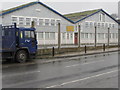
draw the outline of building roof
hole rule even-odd
[[[120,23],[111,16],[103,10],[101,9],[92,10],[81,12],[74,13],[63,15],[51,8],[41,2],[32,2],[25,4],[12,8],[5,10],[1,12],[0,11],[0,16],[2,16],[13,12],[27,7],[31,6],[35,4],[39,4],[47,8],[58,15],[62,17],[68,21],[74,24],[79,22],[97,13],[101,11],[103,12],[112,19],[116,22],[118,23]]]
[[[87,18],[96,14],[97,14],[97,13],[102,11],[104,13],[109,17],[115,21],[115,22],[119,23],[119,22],[107,13],[102,9],[97,9],[93,10],[90,10],[82,12],[73,13],[69,14],[65,14],[64,16],[73,21],[75,22],[73,23],[77,23]]]
[[[73,13],[63,15],[75,22],[83,18],[96,12],[100,10],[101,9],[95,9],[97,10],[92,10],[81,12]]]
[[[72,23],[75,23],[73,21],[67,18],[58,12],[51,8],[41,2],[31,2],[26,4],[25,4],[12,8],[5,10],[4,10],[0,12],[0,16],[1,16],[11,13],[15,11],[20,10],[27,7],[31,6],[35,4],[39,4],[47,8],[53,12],[57,14],[62,17],[68,21]]]

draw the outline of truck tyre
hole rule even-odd
[[[26,62],[28,55],[26,51],[25,50],[21,50],[17,52],[16,57],[16,61],[20,63],[22,63]]]

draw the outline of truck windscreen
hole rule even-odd
[[[35,34],[34,31],[25,31],[25,38],[35,38]]]

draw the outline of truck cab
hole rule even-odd
[[[26,61],[27,59],[31,58],[35,58],[35,57],[37,50],[37,42],[36,37],[35,28],[23,28],[25,27],[18,28],[17,29],[16,24],[9,26],[2,26],[2,56],[4,59],[8,59],[12,58],[12,59],[16,60],[16,61],[21,63]]]

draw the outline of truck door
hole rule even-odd
[[[35,31],[29,30],[31,31],[27,30],[24,30],[20,31],[20,39],[21,37],[20,42],[22,46],[20,47],[24,47],[28,49],[30,51],[28,52],[32,54],[36,53],[37,49],[37,42],[35,34]]]

